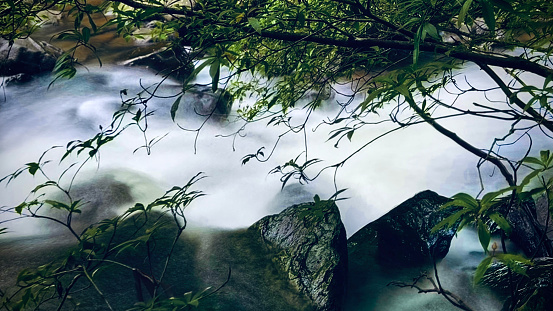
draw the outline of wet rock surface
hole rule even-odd
[[[250,227],[249,231],[256,231],[273,251],[277,253],[275,259],[291,280],[300,290],[313,300],[317,310],[341,310],[343,301],[345,297],[345,289],[347,278],[347,258],[346,235],[336,204],[320,201],[316,203],[308,203],[291,206],[279,214],[265,217]]]
[[[451,229],[442,229],[434,234],[430,233],[432,228],[443,219],[452,213],[452,209],[440,211],[439,207],[450,200],[431,191],[424,191],[401,204],[380,218],[364,227],[348,239],[348,249],[351,257],[376,256],[382,264],[398,264],[415,265],[427,262],[433,257],[442,259],[447,253],[455,231]]]
[[[20,74],[29,74],[33,75],[51,71],[54,68],[56,60],[63,52],[62,50],[53,46],[46,42],[33,40],[32,38],[20,39],[15,40],[12,46],[8,40],[0,39],[0,76],[12,76]]]
[[[501,208],[503,213],[507,213],[507,207],[509,210],[507,215],[507,219],[512,228],[512,231],[508,238],[528,257],[543,257],[553,255],[553,251],[551,241],[546,239],[544,226],[540,224],[540,217],[538,217],[536,205],[532,199],[528,199],[521,202],[515,202],[508,208],[508,203],[505,203]],[[543,207],[540,207],[540,213],[543,217]]]

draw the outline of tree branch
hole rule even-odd
[[[489,65],[527,71],[543,77],[547,77],[553,74],[553,69],[525,59],[501,54],[494,54],[475,51],[459,51],[459,45],[441,43],[441,44],[425,42],[420,44],[420,50],[422,51],[438,53],[461,60],[479,63],[484,63]],[[361,49],[368,50],[374,47],[387,48],[402,50],[414,50],[413,43],[408,41],[387,40],[368,38],[349,40],[337,39],[325,37],[309,35],[272,31],[261,31],[260,36],[266,38],[287,41],[304,41],[328,45]]]
[[[553,133],[553,122],[548,120],[537,112],[532,107],[528,106],[514,94],[495,72],[487,65],[482,63],[477,62],[477,65],[488,74],[507,96],[509,100],[513,102],[520,108],[525,111],[529,114],[535,119],[538,124],[542,125],[546,128]]]
[[[469,152],[486,161],[488,161],[495,165],[500,171],[510,186],[516,186],[513,176],[499,158],[493,156],[477,148],[470,144],[466,141],[461,138],[455,133],[445,128],[439,124],[430,116],[426,113],[416,104],[412,98],[406,98],[411,108],[426,122],[436,129],[440,133],[449,138]]]

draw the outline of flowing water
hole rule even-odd
[[[263,147],[270,150],[284,129],[259,123],[248,125],[237,139],[219,136],[234,133],[243,124],[234,121],[236,105],[227,121],[207,123],[198,134],[181,130],[171,119],[169,111],[174,99],[154,98],[149,103],[149,109],[156,111],[150,119],[148,133],[149,138],[166,136],[155,145],[149,155],[143,149],[135,150],[144,144],[142,133],[131,128],[102,149],[98,161],[88,163],[77,176],[73,186],[74,194],[86,197],[97,219],[115,215],[136,202],[147,203],[175,185],[183,185],[199,171],[208,176],[195,186],[208,194],[194,202],[187,212],[187,217],[193,227],[244,228],[268,214],[276,213],[292,204],[310,200],[318,193],[323,199],[335,192],[332,172],[328,171],[312,183],[302,186],[292,184],[282,190],[278,175],[267,174],[274,167],[296,157],[305,144],[303,135],[287,135],[280,142],[273,156],[265,164],[252,161],[243,166],[241,162],[242,157]],[[0,177],[6,176],[25,164],[36,161],[47,148],[56,145],[65,146],[70,140],[91,138],[97,133],[100,125],[107,126],[121,102],[120,90],[126,89],[129,95],[142,91],[140,87],[158,83],[162,78],[144,69],[109,65],[102,68],[90,67],[89,71],[81,70],[73,80],[58,82],[48,89],[51,76],[39,77],[26,84],[3,87],[0,102]],[[481,188],[476,168],[477,159],[426,125],[416,125],[396,132],[371,144],[345,164],[336,175],[337,188],[348,188],[344,195],[350,199],[338,202],[348,236],[408,198],[423,190],[430,189],[448,197],[460,191],[476,195]],[[336,148],[326,140],[331,128],[322,126],[313,132],[317,124],[336,111],[335,103],[329,102],[324,109],[314,114],[308,128],[309,157],[323,159],[325,166],[341,160],[368,140],[389,129],[389,125],[366,127]],[[454,241],[451,253],[440,266],[452,272],[443,279],[454,286],[470,284],[470,280],[463,281],[483,256],[474,235],[467,231],[465,238]],[[503,136],[509,127],[494,121],[464,117],[442,121],[445,125],[479,148],[489,147],[494,138]],[[0,187],[0,206],[18,205],[41,179],[24,174],[8,186]],[[389,305],[388,310],[402,310],[416,304],[429,305],[429,295],[412,294],[410,300],[394,299],[398,295],[405,295],[408,289],[392,289],[364,304]],[[24,219],[5,223],[13,236],[40,235],[49,230],[41,221]],[[483,165],[482,174],[487,191],[506,185],[501,177],[489,166]],[[56,163],[63,153],[62,147],[49,153],[48,175],[58,176],[64,168]],[[166,97],[180,91],[179,82],[168,80],[159,88],[158,94]],[[474,68],[464,70],[471,82],[481,87],[491,83]],[[526,150],[527,142],[522,141],[514,146],[505,146],[501,151],[508,156],[522,156]],[[177,122],[185,127],[199,123],[194,117],[184,115],[187,108],[183,105],[177,114]],[[533,152],[551,145],[547,140],[534,137]],[[0,221],[15,217],[5,213],[0,215]],[[462,97],[467,103],[480,100],[474,97]],[[210,80],[207,73],[202,73],[198,79]],[[469,253],[474,260],[464,260]]]

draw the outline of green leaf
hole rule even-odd
[[[464,217],[461,221],[457,229],[457,232],[461,231],[465,226],[472,222],[472,218],[471,220],[470,217]]]
[[[481,205],[484,206],[486,206],[495,199],[506,192],[513,190],[512,186],[507,188],[501,189],[497,191],[494,192],[490,192],[484,195],[481,201]]]
[[[299,12],[298,12],[297,16],[297,20],[299,24],[299,25],[297,26],[302,27],[305,25],[305,21],[306,19],[305,14],[301,11]]]
[[[140,109],[138,109],[135,115],[132,119],[133,120],[137,122],[139,122],[142,115],[142,110]]]
[[[532,266],[533,265],[532,261],[528,259],[521,255],[513,254],[497,254],[496,257],[502,262],[512,261],[513,262],[517,262],[521,264]]]
[[[87,44],[90,38],[90,34],[91,34],[90,28],[87,27],[83,27],[82,32],[81,30],[83,41]]]
[[[515,310],[518,311],[532,311],[534,310],[533,307],[529,307],[528,305],[533,299],[533,298],[539,294],[539,288],[538,288],[534,290],[534,291],[531,295],[527,297],[525,303],[520,307]]]
[[[538,159],[534,157],[525,157],[523,160],[523,162],[528,163],[534,164],[538,165],[543,166],[543,163]]]
[[[460,12],[458,16],[457,25],[458,28],[462,28],[461,27],[464,22],[468,11],[472,3],[472,0],[466,0],[462,7]]]
[[[513,8],[511,4],[507,1],[503,0],[491,0],[492,3],[497,7],[505,11],[509,12],[513,12]]]
[[[545,89],[552,80],[553,82],[553,74],[549,74],[551,75],[548,75],[544,81],[543,88]]]
[[[489,229],[486,223],[479,219],[478,222],[478,237],[481,244],[485,252],[488,252],[488,248],[491,237]]]
[[[540,154],[541,162],[545,164],[546,163],[547,163],[550,158],[550,151],[548,150],[544,150],[540,151]]]
[[[141,203],[136,203],[133,207],[128,209],[127,211],[128,213],[132,213],[136,211],[144,211],[145,209],[144,205]]]
[[[474,198],[468,194],[464,193],[458,193],[451,197],[455,200],[459,202],[457,203],[463,203],[463,206],[469,207],[475,209],[477,209],[479,206],[478,201]]]
[[[490,266],[492,262],[493,257],[490,256],[481,261],[476,270],[475,273],[473,283],[474,281],[474,285],[477,285],[485,274],[485,273]]]
[[[71,210],[69,206],[61,202],[53,200],[44,200],[44,203],[51,205],[54,208],[59,209],[63,209],[69,211]]]
[[[437,224],[431,229],[431,233],[433,234],[444,227],[449,228],[453,227],[454,224],[463,216],[472,211],[469,209],[462,209],[451,215],[445,218]]]
[[[53,181],[48,181],[44,183],[36,186],[36,187],[30,192],[35,193],[39,190],[45,187],[52,186],[58,185],[57,184],[57,183]]]
[[[496,23],[495,16],[494,8],[490,1],[488,0],[481,0],[482,8],[482,12],[484,20],[490,32],[493,33],[495,32],[495,27]]]
[[[414,41],[413,60],[413,64],[417,64],[420,52],[420,41],[424,41],[426,33],[423,29],[422,25],[420,25],[415,35]]]
[[[212,78],[212,91],[215,92],[217,91],[219,81],[220,69],[220,63],[219,59],[215,59],[211,65],[210,68],[210,75]]]
[[[74,25],[75,29],[78,29],[80,26],[84,16],[83,12],[79,12],[76,16],[74,21]]]
[[[529,184],[531,180],[537,176],[540,172],[541,171],[537,169],[535,170],[534,170],[523,179],[520,184],[517,188],[517,193],[521,194],[525,186]]]
[[[28,206],[29,205],[25,202],[22,203],[15,207],[15,212],[21,215],[24,208]]]
[[[350,142],[354,133],[354,130],[353,130],[349,132],[348,131],[347,136],[347,137]]]
[[[404,84],[402,84],[394,87],[395,90],[397,91],[406,98],[406,100],[410,101],[410,104],[414,104],[414,102],[411,97],[411,93],[409,90],[408,86]]]
[[[510,225],[506,219],[505,220],[504,216],[496,212],[489,215],[490,219],[492,220],[509,236],[512,230],[511,226]]]
[[[509,268],[515,273],[526,276],[528,276],[526,272],[526,267],[534,264],[529,260],[520,255],[512,254],[497,254],[496,256],[498,261],[499,261]]]
[[[200,65],[196,66],[194,70],[192,72],[186,79],[183,84],[183,90],[185,90],[190,87],[189,86],[188,83],[190,83],[198,74],[198,73],[202,71],[206,66],[211,64],[212,63],[207,60],[204,60]]]
[[[360,108],[360,113],[364,112],[372,101],[378,97],[378,96],[389,89],[385,88],[380,88],[375,90],[374,90],[368,94],[367,98],[360,104],[359,105],[357,108]]]
[[[35,162],[31,162],[33,163],[28,163],[26,164],[28,168],[29,173],[34,176],[39,168],[39,164]]]
[[[441,40],[441,37],[440,37],[436,28],[434,25],[427,22],[427,23],[424,24],[424,31],[432,37],[438,40]]]
[[[178,96],[172,105],[171,108],[170,112],[173,123],[175,120],[176,113],[179,107],[181,99],[183,95],[179,95],[181,96]]]
[[[319,195],[316,194],[314,197],[314,202],[317,204],[321,201]]]
[[[97,31],[97,26],[94,21],[93,17],[88,13],[87,12],[87,16],[90,24],[94,33],[98,32]]]
[[[248,21],[249,23],[256,32],[261,35],[261,32],[262,30],[259,22],[258,19],[254,18],[248,18]]]

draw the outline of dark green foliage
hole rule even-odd
[[[24,216],[46,219],[69,231],[72,236],[62,235],[64,250],[49,261],[39,260],[40,266],[23,269],[17,276],[16,286],[2,293],[2,306],[10,310],[26,310],[38,308],[53,308],[66,309],[71,304],[82,304],[81,308],[95,310],[106,307],[110,309],[130,308],[135,302],[149,303],[153,309],[162,310],[168,305],[174,307],[178,310],[197,305],[199,300],[213,292],[204,291],[192,296],[177,286],[166,286],[165,275],[175,251],[182,253],[183,245],[178,242],[186,225],[184,211],[191,202],[203,194],[190,188],[203,177],[199,173],[182,187],[176,186],[148,205],[138,203],[121,215],[114,218],[91,224],[79,234],[73,221],[73,216],[81,212],[82,200],[74,200],[71,194],[57,182],[50,180],[36,187],[31,193],[37,195],[37,199],[24,202],[12,210]],[[58,200],[44,199],[44,194],[36,192],[45,187],[55,187],[63,193],[68,204]],[[42,158],[37,162],[26,165],[30,174],[35,175],[38,171],[43,172],[39,163],[43,163]],[[40,210],[44,207],[59,210],[64,217],[60,220]],[[143,291],[148,292],[149,298],[145,298]],[[70,238],[76,243],[71,246]],[[172,298],[169,302],[162,299]],[[10,178],[17,178],[13,173]],[[181,294],[173,295],[174,291]]]

